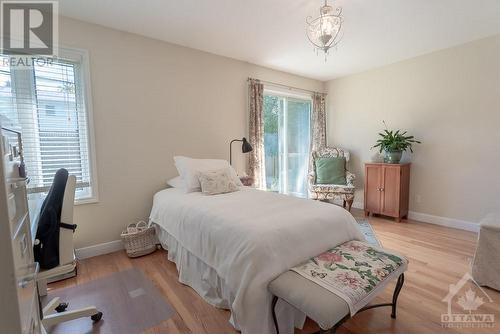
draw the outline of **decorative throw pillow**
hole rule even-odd
[[[186,192],[196,192],[201,190],[201,187],[198,176],[200,172],[212,171],[222,169],[228,169],[234,182],[239,186],[243,186],[238,177],[236,172],[226,160],[214,159],[197,159],[181,156],[175,156],[174,159],[176,167],[185,184],[185,188]]]
[[[213,170],[214,171],[199,172],[198,176],[201,186],[201,191],[206,194],[211,195],[233,192],[239,190],[239,187],[234,180],[228,167],[223,169]]]
[[[324,158],[318,158],[315,160],[316,172],[316,184],[324,184],[345,185],[347,184],[346,179],[346,161],[345,157],[326,157]]]

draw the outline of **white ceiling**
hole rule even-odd
[[[500,0],[338,0],[333,3],[344,8],[345,28],[344,37],[337,50],[330,55],[325,63],[323,55],[316,55],[305,35],[305,17],[309,15],[316,16],[322,0],[92,0],[60,0],[60,10],[62,15],[217,54],[321,80],[326,80],[362,71],[488,36],[500,33]]]

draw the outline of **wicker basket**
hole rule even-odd
[[[158,240],[156,236],[154,227],[148,227],[144,221],[139,221],[141,222],[130,224],[128,225],[127,229],[122,232],[121,236],[126,252],[129,257],[137,257],[149,254],[155,251],[157,247]]]

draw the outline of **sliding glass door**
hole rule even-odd
[[[264,97],[264,137],[265,159],[266,185],[267,190],[303,197],[307,197],[307,179],[310,143],[310,128],[311,100],[307,98],[289,96],[265,91]]]

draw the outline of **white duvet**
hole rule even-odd
[[[198,192],[185,194],[182,190],[172,188],[161,191],[155,195],[150,219],[169,233],[186,249],[216,271],[226,284],[235,300],[230,301],[233,323],[245,334],[261,334],[274,333],[271,309],[272,297],[267,288],[269,282],[287,270],[324,251],[349,240],[364,240],[355,220],[349,212],[335,205],[303,199],[247,188],[233,193],[208,196]]]

